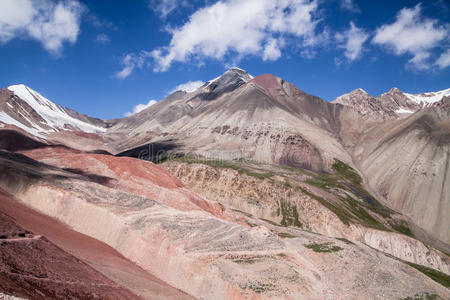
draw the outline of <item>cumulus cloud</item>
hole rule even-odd
[[[438,20],[427,18],[422,15],[422,9],[420,4],[412,8],[404,8],[397,14],[395,22],[390,24],[385,24],[377,28],[375,35],[372,41],[373,44],[377,44],[385,47],[397,55],[409,54],[413,56],[407,63],[414,68],[421,70],[430,68],[429,58],[431,50],[439,45],[440,42],[447,38],[449,33],[447,28],[438,24]]]
[[[124,67],[119,71],[114,74],[114,77],[118,79],[124,79],[131,75],[135,68],[140,68],[144,65],[145,57],[148,55],[144,51],[137,55],[133,53],[126,54],[122,59],[121,63]]]
[[[97,36],[95,40],[97,43],[104,44],[109,43],[111,41],[108,35],[106,34],[101,34],[97,35]]]
[[[281,45],[275,43],[274,38],[285,36],[293,37],[296,46],[311,47],[317,44],[316,29],[317,25],[320,20],[316,18],[318,6],[317,0],[224,0],[202,8],[195,12],[183,26],[170,30],[172,37],[169,45],[152,51],[151,54],[155,62],[155,71],[165,71],[169,69],[173,62],[185,62],[193,59],[201,62],[206,58],[223,60],[229,57],[242,57],[246,55],[255,55],[267,59],[275,59],[281,55]]]
[[[437,59],[436,64],[441,69],[443,69],[449,66],[450,66],[450,49],[447,49],[447,51],[441,54],[439,58]]]
[[[189,92],[193,91],[198,88],[202,86],[205,83],[202,81],[188,81],[188,82],[178,85],[171,91],[169,92],[172,93],[178,91],[184,91]]]
[[[272,38],[267,41],[267,42],[264,48],[263,57],[263,61],[270,60],[277,60],[281,55],[280,45],[282,45],[282,42]]]
[[[339,47],[345,49],[344,55],[349,61],[353,61],[361,56],[363,49],[363,45],[370,35],[362,29],[357,27],[353,22],[350,22],[350,28],[342,33],[337,33],[335,36],[338,43]]]
[[[2,0],[0,14],[0,43],[4,44],[17,37],[34,39],[40,42],[46,50],[55,55],[59,55],[62,51],[64,42],[75,43],[80,32],[80,26],[81,16],[85,8],[81,3],[75,0],[69,0],[56,2],[48,0]]]
[[[132,112],[127,112],[126,111],[125,116],[128,117],[134,114],[138,113],[151,106],[157,103],[159,103],[155,100],[148,100],[150,101],[146,104],[139,104],[135,106],[134,107]]]

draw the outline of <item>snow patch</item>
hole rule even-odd
[[[398,113],[396,114],[411,114],[415,112],[410,110],[409,110],[401,108],[400,108],[394,112]]]
[[[44,138],[36,129],[28,127],[23,124],[19,122],[2,111],[0,111],[0,121],[1,121],[7,124],[14,125],[35,136],[39,137]],[[2,126],[3,127],[4,127],[3,123]]]
[[[106,129],[92,125],[72,117],[65,111],[63,107],[52,102],[35,91],[21,84],[8,87],[14,94],[26,102],[44,119],[46,124],[55,130],[48,130],[40,127],[39,124],[35,124],[40,130],[40,131],[48,133],[60,130],[67,130],[65,127],[66,124],[85,132],[90,133],[98,133],[106,131]]]
[[[247,73],[250,78],[251,79],[255,78],[246,71],[240,68],[236,67],[233,67],[229,70],[236,70],[241,71]]]
[[[430,92],[418,94],[414,94],[404,93],[410,100],[414,102],[423,106],[428,106],[431,104],[441,101],[443,97],[448,96],[450,96],[450,88],[448,89],[436,92]]]
[[[220,76],[217,77],[211,80],[207,81],[207,85],[202,89],[207,89],[210,85],[217,81],[225,74],[234,70],[236,70],[244,72],[247,74],[248,78],[244,78],[243,76],[239,76],[239,79],[246,83],[254,78],[252,75],[251,75],[246,71],[242,69],[235,67],[233,67]]]

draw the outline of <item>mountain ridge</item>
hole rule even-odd
[[[445,184],[450,173],[450,97],[444,96],[441,102],[423,108],[396,88],[375,99],[361,88],[342,96],[335,104],[306,93],[278,76],[264,74],[254,77],[240,69],[233,69],[192,91],[178,91],[135,115],[110,121],[97,121],[71,113],[24,87],[24,100],[9,90],[0,90],[0,117],[8,116],[13,122],[0,124],[0,192],[14,195],[13,201],[90,237],[94,243],[104,243],[141,268],[138,272],[132,265],[126,274],[112,265],[105,268],[91,248],[80,253],[81,246],[46,231],[58,243],[94,266],[100,273],[112,277],[119,285],[150,299],[162,289],[173,297],[278,299],[299,296],[309,298],[335,298],[337,294],[349,297],[401,299],[426,293],[446,299],[450,296],[450,239],[450,185]],[[16,216],[22,212],[5,204],[0,209]],[[145,272],[150,272],[135,285],[134,278]],[[400,113],[400,109],[417,109],[416,113]]]
[[[229,160],[241,158],[272,164],[303,168],[316,172],[331,172],[335,159],[342,161],[366,176],[369,162],[376,151],[380,139],[387,145],[396,147],[375,132],[385,124],[392,129],[401,128],[403,120],[409,120],[415,112],[434,108],[445,118],[445,105],[438,101],[429,106],[423,107],[409,99],[406,94],[395,88],[375,98],[360,88],[339,97],[331,103],[301,91],[295,86],[274,75],[264,74],[254,77],[241,69],[233,68],[191,92],[177,91],[156,104],[132,116],[104,123],[101,132],[78,132],[76,127],[64,126],[55,132],[44,135],[34,131],[28,133],[50,143],[64,144],[74,148],[92,151],[104,151],[116,154],[132,153],[137,157],[150,146],[168,152],[164,154],[190,153],[206,157]],[[368,173],[367,186],[389,203],[397,203],[384,189],[372,171]],[[444,90],[435,94],[447,99]],[[430,166],[434,163],[428,156],[425,160]],[[42,123],[37,112],[36,125]],[[449,243],[450,237],[439,236]],[[419,175],[408,175],[411,181]],[[445,194],[446,187],[437,198]],[[410,211],[412,217],[419,213]],[[414,124],[422,121],[411,119]],[[438,229],[443,235],[446,230]],[[397,176],[393,182],[400,180]],[[442,166],[443,170],[449,167]],[[417,198],[412,202],[421,200]]]

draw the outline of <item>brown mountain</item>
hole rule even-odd
[[[450,102],[445,91],[412,95],[394,89],[376,98],[359,89],[338,98],[331,103],[310,95],[278,77],[266,74],[254,78],[241,69],[233,68],[194,91],[177,91],[158,103],[130,117],[108,121],[96,120],[57,106],[26,86],[15,86],[2,90],[0,101],[0,148],[10,152],[0,152],[0,189],[12,196],[9,201],[59,223],[89,237],[93,244],[100,243],[120,253],[128,271],[120,272],[119,264],[104,265],[95,259],[93,247],[81,248],[51,231],[41,229],[38,222],[33,223],[33,232],[39,232],[120,286],[144,298],[166,297],[229,298],[371,298],[401,299],[408,297],[450,297],[450,259],[449,232],[450,194],[448,180],[450,133]],[[11,210],[5,204],[0,211],[16,218],[18,209]],[[9,290],[10,294],[20,295],[19,291]]]

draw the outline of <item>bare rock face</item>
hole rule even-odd
[[[421,109],[421,107],[418,103],[411,101],[411,99],[401,91],[397,88],[393,88],[387,92],[381,95],[376,99],[380,102],[386,107],[392,111],[396,112],[399,114],[410,114],[415,112]]]
[[[202,91],[187,103],[194,106],[197,99],[210,101],[218,98],[224,94],[231,92],[235,90],[253,78],[253,77],[243,70],[236,68],[232,68],[226,72],[221,76],[207,83],[202,87]]]
[[[343,104],[341,105],[349,106],[361,113],[363,115],[370,115],[371,117],[382,118],[392,117],[395,116],[394,112],[392,108],[388,107],[382,102],[380,100],[376,99],[363,90],[361,89],[357,89],[347,94],[345,94],[335,99],[332,103]]]

